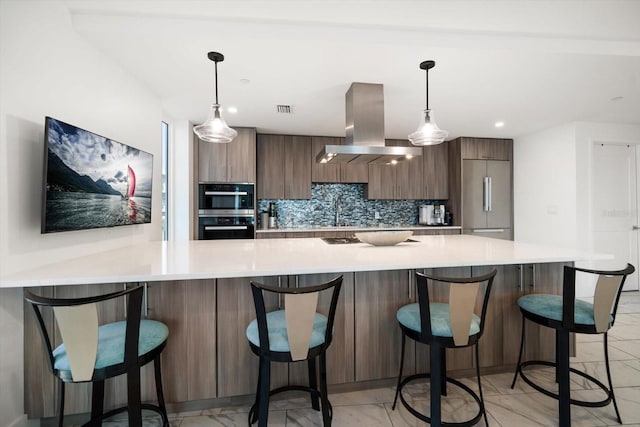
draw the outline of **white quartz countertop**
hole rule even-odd
[[[0,288],[18,287],[179,280],[323,273],[333,272],[372,271],[461,266],[496,265],[580,261],[611,258],[610,256],[584,253],[574,250],[555,248],[467,235],[439,235],[435,236],[411,236],[418,242],[404,242],[395,246],[377,247],[362,243],[335,245],[327,244],[319,238],[305,238],[162,242],[148,242],[77,258],[6,276],[0,276]]]

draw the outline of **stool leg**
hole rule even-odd
[[[58,386],[59,394],[59,399],[58,422],[58,427],[63,427],[64,414],[65,394],[65,383],[61,380],[59,380]]]
[[[308,370],[309,384],[310,388],[315,389],[313,390],[318,390],[317,379],[316,367],[315,362],[315,358],[311,358],[307,360],[308,366]],[[320,408],[318,396],[312,393],[311,396],[312,408],[317,411],[321,409]]]
[[[128,409],[129,427],[142,427],[141,406],[140,379],[140,370],[137,366],[127,371],[127,389]]]
[[[441,391],[442,387],[441,383],[442,381],[441,370],[442,354],[440,346],[436,343],[430,343],[430,396],[431,426],[436,427],[442,427],[441,412]]]
[[[159,354],[154,360],[154,370],[155,376],[156,390],[158,405],[161,410],[161,415],[163,423],[163,427],[168,427],[169,425],[165,402],[164,398],[161,367],[161,360]]]
[[[400,365],[397,384],[396,389],[396,391],[392,407],[392,410],[395,410],[395,408],[400,391],[404,359],[406,338],[404,332],[402,333],[401,352]]]
[[[258,416],[258,427],[267,427],[268,415],[269,398],[270,376],[270,361],[266,357],[260,356],[260,373],[259,384],[260,392]]]
[[[441,366],[441,371],[440,369],[441,375],[441,396],[447,396],[447,391],[446,370],[447,372],[446,363],[446,348],[442,347],[441,348],[440,356]]]
[[[558,347],[556,352],[557,356],[556,364],[557,368],[558,383],[559,389],[559,427],[569,427],[571,423],[570,392],[569,377],[569,330],[559,330],[556,330],[556,332]]]
[[[515,385],[522,360],[523,351],[524,347],[525,333],[525,320],[524,316],[522,316],[522,320],[521,337],[520,347],[518,359],[515,370],[514,375],[511,386],[511,389],[513,389]]]
[[[615,396],[611,376],[609,363],[608,346],[608,335],[605,331],[604,336],[604,345],[605,363],[608,381],[609,383],[609,388],[611,399],[612,399],[617,418],[618,422],[622,425],[622,422]]]
[[[322,403],[322,407],[323,427],[330,427],[332,420],[332,414],[330,411],[330,404],[328,398],[327,382],[326,367],[326,353],[322,352],[319,357],[320,359],[320,392]]]
[[[263,370],[263,365],[259,362],[259,370],[255,398],[254,404],[250,410],[248,415],[249,421],[249,425],[253,424],[258,420],[258,416],[260,405],[260,400],[261,382],[260,382],[263,375],[262,368]]]
[[[479,352],[479,344],[477,341],[475,347],[476,370],[480,399],[482,407],[481,408],[485,420],[485,424],[487,427],[489,426],[485,407],[482,388],[481,381],[480,373]]]
[[[94,420],[99,417],[103,414],[104,390],[104,381],[100,381],[92,383],[92,393],[91,416],[91,420]],[[102,420],[92,423],[92,426],[102,426]]]

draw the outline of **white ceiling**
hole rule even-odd
[[[164,110],[173,119],[188,119],[196,123],[203,121],[213,100],[213,64],[205,57],[209,50],[224,53],[225,59],[218,67],[220,104],[238,108],[238,114],[223,113],[231,126],[255,126],[260,132],[344,136],[344,95],[352,81],[384,84],[386,137],[403,138],[415,129],[425,102],[425,74],[418,66],[422,60],[435,59],[436,67],[429,72],[430,105],[440,127],[449,131],[451,136],[513,137],[571,121],[599,121],[640,124],[640,1],[562,1],[558,0],[508,1],[318,1],[66,0],[74,28],[92,44],[127,70],[161,99]],[[276,104],[292,105],[292,115],[276,114]],[[506,122],[501,130],[494,127],[495,121]]]

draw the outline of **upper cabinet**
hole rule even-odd
[[[510,139],[484,138],[477,138],[463,137],[458,139],[461,141],[460,147],[462,159],[506,160],[512,161],[513,141]]]
[[[423,171],[424,199],[428,199],[445,200],[449,199],[449,184],[448,171],[449,167],[448,150],[448,142],[436,145],[423,147]]]
[[[392,199],[396,200],[419,199],[424,199],[423,160],[416,158],[400,162],[394,165],[389,165],[382,163],[373,163],[368,165],[369,173],[369,182],[367,190],[367,199]],[[389,146],[408,146],[410,143],[406,140],[394,140],[390,139],[385,141],[385,144]]]
[[[311,195],[311,137],[300,136],[266,135],[257,135],[257,186],[259,199],[309,199]]]
[[[316,157],[320,150],[326,145],[343,145],[346,138],[338,137],[319,137],[313,136],[312,139],[311,167],[312,175],[312,182],[331,183],[368,183],[368,164],[346,164],[342,163],[328,164],[321,164],[316,162]]]
[[[244,182],[255,183],[256,179],[256,132],[255,128],[235,128],[238,132],[238,136],[231,142],[227,144],[208,143],[200,140],[196,137],[198,149],[198,180],[201,182]]]

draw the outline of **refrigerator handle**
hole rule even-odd
[[[487,213],[490,209],[489,192],[491,191],[489,190],[490,184],[490,177],[487,176],[483,177],[483,211]]]
[[[488,211],[491,212],[492,210],[492,179],[489,175],[488,180]]]

